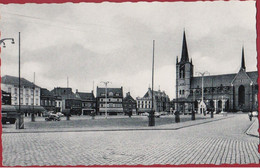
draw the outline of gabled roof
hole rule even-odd
[[[61,95],[62,100],[67,99],[69,99],[82,100],[73,93],[71,94],[65,95]]]
[[[95,98],[93,93],[81,92],[79,92],[75,93],[78,94],[82,101],[83,100],[94,100]]]
[[[18,77],[7,75],[3,76],[1,79],[1,83],[5,84],[16,85],[18,86],[19,84],[19,77]],[[35,86],[36,87],[40,88],[39,86],[35,85],[31,82],[27,80],[24,78],[20,78],[20,82],[21,86],[30,87],[31,87],[31,88]]]
[[[163,91],[159,91],[161,90],[157,91],[153,91],[153,95],[155,98],[160,97],[167,97],[168,99],[168,95],[165,95],[167,94]],[[148,97],[152,98],[150,97],[152,97],[151,93],[152,95],[152,91],[151,88],[148,88],[148,90],[143,97],[143,98]]]
[[[111,92],[113,93],[113,97],[119,97],[123,97],[123,89],[122,87],[120,88],[107,88],[107,95],[109,98],[109,93]],[[97,93],[96,97],[105,97],[103,96],[101,95],[106,93],[106,88],[101,88],[97,87]],[[116,94],[120,94],[117,96],[116,95]]]
[[[135,99],[129,94],[131,93],[127,94],[125,98],[122,100],[127,101],[129,101],[130,100],[135,102]]]
[[[43,96],[50,97],[54,97],[54,94],[45,88],[41,88],[40,95]]]

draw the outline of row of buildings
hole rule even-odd
[[[21,103],[24,111],[38,110],[40,111],[45,109],[51,111],[69,112],[72,114],[82,114],[87,115],[94,111],[97,114],[103,114],[107,111],[110,115],[125,114],[130,112],[138,114],[150,111],[152,107],[152,98],[154,101],[154,110],[158,112],[165,111],[169,112],[172,109],[184,112],[194,110],[201,113],[206,110],[223,111],[252,111],[258,109],[258,101],[257,97],[258,89],[258,85],[257,81],[258,75],[257,71],[246,72],[244,46],[242,49],[242,56],[240,68],[237,73],[217,75],[212,75],[194,76],[194,66],[189,56],[185,32],[184,30],[183,35],[181,55],[180,60],[176,58],[176,89],[176,98],[171,101],[166,93],[160,90],[152,92],[150,87],[143,97],[137,97],[136,100],[128,93],[123,98],[123,88],[107,88],[107,93],[105,88],[101,88],[97,87],[96,98],[92,92],[88,93],[84,92],[77,92],[73,93],[71,88],[63,88],[57,87],[50,91],[44,88],[42,88],[23,78],[21,80]],[[18,97],[19,90],[18,85],[18,77],[4,76],[2,79],[2,90],[7,93],[11,93],[11,104],[17,106],[19,102]]]
[[[89,115],[93,113],[100,115],[106,114],[106,112],[110,115],[138,114],[150,111],[151,109],[151,89],[149,88],[146,94],[142,97],[137,97],[136,100],[130,95],[129,91],[124,98],[123,93],[123,87],[119,88],[103,88],[97,87],[96,95],[95,97],[93,92],[79,92],[78,90],[74,93],[71,88],[67,88],[57,87],[50,91],[35,84],[21,77],[20,84],[21,87],[20,92],[21,109],[26,116],[32,112],[37,113],[40,115],[45,111],[51,111],[58,112],[69,113],[73,115]],[[19,78],[12,76],[7,75],[2,77],[2,94],[10,93],[10,102],[5,101],[2,99],[2,104],[10,104],[13,106],[19,106]],[[156,111],[170,111],[170,101],[168,95],[164,92],[158,91],[154,91],[154,102]]]

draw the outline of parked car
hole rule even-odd
[[[144,116],[149,116],[149,113],[147,112],[141,114]]]
[[[157,119],[158,118],[160,117],[160,113],[159,112],[155,112],[154,115]]]
[[[255,111],[253,112],[252,113],[253,118],[254,117],[258,117],[258,113],[259,112]]]
[[[60,117],[63,117],[65,115],[63,113],[59,112],[55,113]]]
[[[49,116],[44,119],[47,121],[60,121],[61,120],[59,116],[56,114],[50,114]]]
[[[42,117],[47,117],[52,113],[48,111],[43,111],[42,115],[44,116]]]
[[[168,115],[168,113],[166,112],[160,112],[160,114],[161,116],[166,115]]]

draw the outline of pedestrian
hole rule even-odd
[[[252,120],[252,112],[250,112],[248,113],[249,119],[251,122]]]

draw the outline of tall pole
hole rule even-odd
[[[152,66],[152,107],[151,111],[149,115],[149,121],[148,126],[153,126],[155,125],[154,110],[154,99],[153,95],[154,81],[154,56],[155,44],[155,40],[153,40],[153,51]]]
[[[108,81],[104,82],[100,82],[105,84],[105,117],[107,120],[107,87],[108,83],[112,83]]]
[[[105,83],[105,88],[106,86],[105,91],[105,101],[106,99],[105,104],[105,117],[107,120],[107,83]]]
[[[21,96],[20,92],[21,88],[21,82],[20,77],[21,79],[20,72],[20,42],[21,44],[20,39],[20,31],[19,34],[19,40],[18,45],[19,43],[18,50],[18,64],[19,80],[19,95],[18,93],[19,99],[19,110],[18,119],[16,123],[16,129],[24,129],[24,124],[23,113],[21,111]]]
[[[35,95],[34,91],[35,93],[35,73],[34,71],[33,82],[33,111],[31,117],[31,121],[34,122],[35,122],[34,108],[34,103]]]

